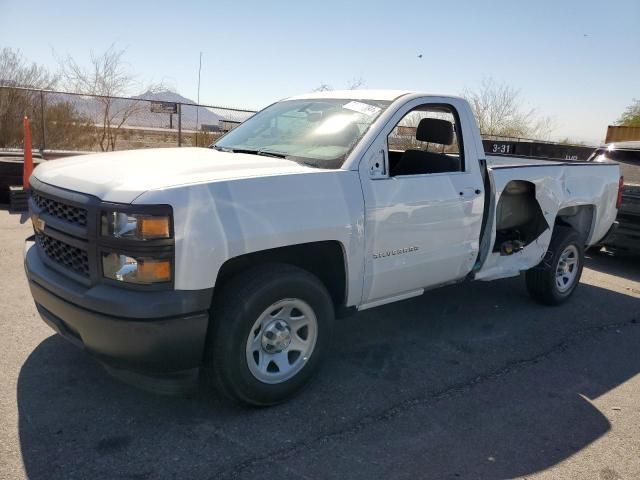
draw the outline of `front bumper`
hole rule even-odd
[[[25,270],[36,306],[44,321],[63,337],[86,350],[107,366],[112,373],[122,369],[143,375],[175,377],[198,369],[202,363],[209,317],[208,311],[214,289],[191,291],[142,291],[99,284],[88,288],[55,271],[44,264],[33,241],[29,238],[25,246],[24,258]]]

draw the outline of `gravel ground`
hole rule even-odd
[[[202,392],[190,396],[164,397],[138,390],[111,379],[95,361],[57,336],[38,317],[30,297],[22,268],[22,245],[31,228],[6,211],[0,211],[0,478],[63,479],[129,478],[134,479],[181,478],[353,478],[490,479],[513,478],[544,479],[640,479],[640,259],[613,258],[598,254],[588,259],[581,286],[568,304],[554,308],[538,306],[528,298],[521,279],[457,285],[429,292],[420,297],[358,314],[339,323],[332,350],[319,376],[301,395],[281,406],[268,409],[248,409],[225,404],[213,394]]]

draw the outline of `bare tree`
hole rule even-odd
[[[30,63],[25,60],[19,50],[15,50],[3,47],[0,51],[0,86],[9,88],[0,88],[0,147],[21,147],[23,138],[22,119],[26,114],[37,123],[42,119],[42,104],[43,98],[35,91],[8,87],[19,87],[39,89],[49,89],[55,86],[57,78],[45,68],[34,63]],[[33,132],[33,140],[36,145],[42,142],[41,129],[35,128]]]
[[[347,89],[352,90],[356,90],[361,88],[365,86],[366,82],[361,75],[360,77],[355,77],[350,80],[347,84]]]
[[[332,91],[333,89],[334,88],[330,85],[325,83],[321,83],[319,86],[314,89],[313,88],[313,92],[317,92]]]
[[[81,66],[71,55],[59,60],[61,75],[66,88],[77,93],[95,96],[100,105],[100,120],[96,125],[97,140],[102,151],[115,150],[116,144],[120,130],[130,117],[143,109],[146,103],[133,100],[127,100],[115,98],[130,94],[132,90],[139,86],[123,58],[126,50],[119,50],[113,45],[101,54],[90,53],[90,67]],[[154,91],[160,87],[148,87],[139,91]]]
[[[353,78],[347,82],[346,89],[350,90],[354,90],[359,89],[366,85],[366,81],[361,76]],[[311,91],[316,92],[333,91],[334,89],[331,85],[326,83],[322,82],[319,86]]]
[[[469,102],[473,111],[482,134],[490,136],[521,137],[530,138],[547,139],[554,128],[554,121],[549,117],[540,116],[535,109],[527,109],[524,105],[520,91],[503,83],[496,83],[491,77],[483,80],[479,88],[475,91],[466,91],[463,95]]]
[[[48,89],[54,87],[57,81],[57,77],[50,74],[46,68],[35,63],[29,64],[23,57],[20,51],[4,47],[0,51],[0,86],[9,86]]]

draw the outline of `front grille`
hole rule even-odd
[[[55,262],[85,277],[89,277],[89,263],[87,251],[70,245],[47,235],[39,233],[36,237],[42,252],[49,258]]]
[[[72,224],[85,227],[87,223],[87,210],[83,208],[70,205],[48,198],[42,196],[36,192],[33,192],[32,196],[34,203],[42,210],[52,216]]]

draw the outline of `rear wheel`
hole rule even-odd
[[[252,405],[265,406],[280,403],[296,393],[307,383],[319,365],[329,334],[334,314],[331,297],[320,280],[309,272],[293,266],[272,264],[257,267],[240,274],[225,286],[214,303],[209,356],[210,368],[217,389],[231,399]]]
[[[578,284],[582,273],[584,262],[584,250],[580,235],[570,227],[556,226],[555,230],[546,255],[541,263],[526,272],[526,283],[529,294],[538,302],[549,305],[557,305],[563,303],[571,296]]]

